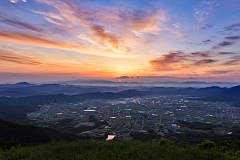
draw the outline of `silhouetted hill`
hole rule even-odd
[[[181,83],[185,84],[206,84],[208,82],[196,81],[188,81],[184,82]]]
[[[13,85],[33,85],[27,82],[20,82]]]
[[[39,85],[29,84],[25,84],[25,82],[20,82],[22,83],[14,84],[15,85],[8,84],[4,85],[0,85],[0,96],[22,97],[24,97],[36,95],[48,95],[53,94],[51,95],[58,94],[65,94],[69,95],[80,94],[96,92],[118,92],[124,90],[124,88],[122,87],[117,87],[97,86],[77,86],[71,85],[51,84],[43,84]]]
[[[166,95],[187,95],[199,97],[205,97],[213,95],[222,93],[228,90],[227,88],[222,88],[215,86],[211,87],[203,88],[194,88],[188,87],[190,88],[183,88],[165,87],[154,87],[147,90],[147,91],[157,93],[155,94]]]
[[[143,96],[152,94],[156,94],[155,93],[146,91],[140,91],[133,89],[128,89],[130,90],[125,90],[117,93],[119,94],[123,94],[122,95],[134,97],[132,96]]]
[[[20,98],[12,97],[0,97],[0,111],[1,109],[0,115],[0,119],[2,119],[10,121],[15,121],[24,120],[26,117],[26,113],[36,111],[39,107],[39,105],[53,103],[62,103],[79,102],[91,99],[100,99],[98,98],[107,99],[116,99],[121,98],[130,97],[129,95],[125,95],[116,93],[108,92],[102,93],[98,92],[94,92],[94,93],[81,94],[75,95],[70,96],[70,95],[59,94],[55,95],[43,95],[39,96],[19,97]]]
[[[62,140],[71,141],[79,139],[85,139],[82,137],[73,135],[56,131],[52,129],[46,128],[37,127],[29,125],[20,125],[10,122],[5,121],[0,119],[0,148],[9,148],[12,146],[20,144],[24,146],[33,145],[38,144],[49,143],[53,141],[58,141]]]
[[[230,88],[226,90],[225,91],[218,94],[213,94],[209,96],[203,97],[202,100],[218,101],[235,102],[233,103],[237,106],[240,106],[240,86],[236,86],[231,88]]]

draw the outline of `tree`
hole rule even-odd
[[[203,140],[205,141],[200,144],[197,144],[197,147],[201,149],[210,149],[216,146],[217,145],[213,142],[209,140]]]

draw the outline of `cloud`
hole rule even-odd
[[[23,55],[19,53],[11,51],[7,51],[0,48],[0,61],[4,62],[9,62],[17,64],[28,65],[42,66],[49,67],[55,67],[68,68],[70,67],[66,66],[54,63],[50,61],[44,60],[42,59],[29,56]]]
[[[230,52],[218,52],[219,55],[225,55],[236,54],[238,53]]]
[[[120,76],[122,77],[117,77],[117,79],[129,79],[129,77],[127,76]]]
[[[185,53],[181,51],[174,51],[176,52],[171,52],[168,54],[163,55],[160,57],[149,61],[150,65],[157,71],[177,71],[184,70],[188,69],[193,71],[194,70],[200,66],[203,67],[213,66],[216,63],[214,62],[218,62],[220,60],[210,58],[218,55],[214,52],[208,51],[203,52],[199,52]]]
[[[204,43],[202,44],[208,44],[212,42],[209,38],[208,40],[201,41]]]
[[[142,76],[139,78],[175,78],[177,77],[169,76]]]
[[[156,39],[160,36],[160,32],[166,30],[162,24],[169,20],[165,15],[165,11],[161,8],[145,3],[142,4],[145,5],[144,9],[139,9],[124,7],[119,8],[105,7],[102,5],[95,6],[89,5],[83,1],[61,0],[33,0],[40,5],[44,5],[41,10],[27,9],[34,14],[38,14],[44,19],[46,24],[33,25],[24,20],[19,20],[20,18],[16,17],[9,19],[5,19],[1,22],[24,30],[27,32],[38,32],[41,38],[54,41],[65,40],[65,41],[70,40],[77,51],[87,54],[93,54],[111,57],[132,57],[130,54],[137,45],[144,47],[154,43]],[[10,41],[21,43],[19,37],[18,35],[15,40],[13,36],[10,38],[6,38]],[[169,30],[174,34],[181,37],[188,37],[174,30]],[[42,43],[36,44],[40,41],[35,41],[34,45],[42,46]],[[18,34],[30,34],[18,31]],[[13,2],[20,2],[20,0],[16,0]],[[63,44],[63,47],[56,47],[59,48],[65,48]],[[51,34],[54,30],[55,34]],[[81,46],[81,50],[77,47]],[[33,43],[26,43],[32,45]],[[84,47],[87,49],[82,50]],[[9,28],[8,32],[11,32]]]
[[[202,11],[197,9],[193,10],[196,12],[194,14],[198,21],[198,22],[202,22],[206,21],[210,19],[210,17],[206,16],[209,14],[208,11]]]
[[[41,62],[35,58],[21,55],[11,52],[7,52],[2,50],[0,50],[0,61],[5,61],[21,64],[36,65],[43,65],[45,64]]]
[[[223,31],[234,31],[235,32],[240,30],[240,23],[235,23],[237,24],[233,24],[224,28],[225,30]]]
[[[201,41],[204,42],[208,42],[206,43],[213,42],[209,39],[207,40]]]
[[[92,47],[73,42],[69,43],[50,38],[45,35],[41,34],[37,34],[22,32],[12,32],[4,30],[0,30],[0,38],[1,40],[15,42],[25,44],[42,47],[49,48],[54,48],[59,49],[70,50],[88,54],[98,55],[110,57],[133,57],[128,55],[120,53],[121,54],[115,53],[114,54],[111,52],[104,52],[91,46]]]
[[[198,31],[206,30],[208,28],[199,26],[197,27],[198,29]]]
[[[229,73],[234,71],[232,70],[223,71],[219,70],[215,70],[211,71],[207,71],[207,73],[214,74],[224,74]]]
[[[17,3],[19,1],[17,0],[8,0],[12,3]]]
[[[228,46],[233,44],[235,43],[231,42],[224,41],[218,44],[218,45],[223,47]]]
[[[125,9],[102,7],[94,7],[86,6],[82,3],[75,3],[70,0],[66,1],[60,0],[36,0],[37,2],[46,4],[53,7],[55,10],[55,12],[48,13],[40,11],[32,11],[35,13],[40,14],[46,16],[45,19],[49,22],[53,24],[58,25],[69,31],[75,35],[77,33],[85,33],[84,41],[92,39],[90,43],[96,45],[96,47],[102,47],[108,50],[112,50],[122,52],[129,52],[132,50],[128,46],[132,45],[131,41],[137,41],[138,39],[135,33],[156,35],[159,30],[160,32],[160,26],[162,22],[166,21],[164,14],[164,10],[160,8],[157,8],[148,4],[145,4],[148,9],[146,10],[148,11],[130,8],[132,9],[124,8]],[[126,41],[130,42],[127,45]],[[78,37],[81,39],[81,36]],[[141,37],[142,39],[145,37]]]
[[[73,50],[77,50],[81,51],[88,50],[88,48],[84,47],[85,46],[71,44],[58,41],[49,39],[50,38],[44,37],[45,36],[35,34],[27,33],[21,32],[23,33],[16,32],[12,32],[1,30],[0,32],[0,36],[1,40],[10,41],[26,44],[50,48],[59,48]]]
[[[240,23],[236,23],[234,24],[233,24],[223,28],[223,30],[218,32],[218,33],[225,34],[235,34],[239,32],[240,30]]]
[[[187,79],[199,79],[196,77],[190,77]]]
[[[198,66],[208,64],[214,63],[218,61],[219,60],[207,59],[202,59],[204,60],[200,60],[194,61],[196,62],[192,65],[197,65]]]
[[[240,0],[229,0],[230,4],[230,7],[234,8],[235,10],[235,8],[239,10],[240,8],[240,2],[239,4]]]
[[[199,30],[198,31],[206,30],[213,27],[213,26],[209,24],[205,24],[202,28],[202,26],[199,26],[195,27]]]
[[[189,53],[193,56],[206,57],[210,57],[210,53],[208,52],[191,52],[193,53]]]
[[[59,26],[63,27],[67,25],[67,20],[62,17],[60,17],[62,16],[56,13],[48,12],[48,13],[46,12],[31,10],[32,12],[38,14],[43,15],[45,20],[49,22],[58,26]]]
[[[222,65],[239,65],[240,60],[240,56],[234,56],[230,58],[232,60],[229,60],[223,63]]]
[[[12,3],[19,3],[17,2],[21,1],[21,0],[8,0]],[[22,0],[23,1],[23,2],[27,2],[27,0]]]
[[[8,16],[8,14],[3,12],[0,12],[0,18],[7,16]]]
[[[218,0],[212,0],[210,1],[205,0],[201,1],[198,2],[200,2],[197,7],[193,10],[194,12],[194,16],[197,20],[199,22],[204,22],[210,19],[211,15],[211,14],[214,10],[219,4],[220,3],[218,2],[223,3]]]
[[[176,27],[174,28],[179,28],[180,27],[180,23],[175,23],[177,24],[172,24],[172,26]]]
[[[225,37],[225,39],[232,40],[236,40],[240,39],[240,36],[233,36],[231,37]]]
[[[230,42],[224,41],[222,42],[221,42],[218,44],[214,46],[213,45],[213,49],[218,49],[219,48],[226,47],[230,46],[234,44],[234,42]]]
[[[64,20],[60,15],[50,12],[49,13],[38,11],[31,10],[32,12],[43,15],[47,17],[59,20],[64,21]]]
[[[180,63],[184,60],[186,60],[185,55],[184,53],[180,51],[175,51],[177,52],[172,52],[168,54],[163,55],[159,58],[152,60],[149,62],[153,67],[155,70],[162,71],[170,71],[178,69],[180,67],[181,69],[181,66],[175,64],[182,64]]]
[[[175,51],[177,52],[172,52],[168,54],[162,55],[162,58],[159,58],[157,61],[163,64],[176,63],[180,62],[185,59],[185,57],[184,53],[180,51]]]
[[[142,4],[145,5],[144,9],[126,8],[116,8],[100,6],[94,7],[83,2],[75,2],[71,0],[33,0],[40,5],[45,5],[39,10],[27,9],[33,13],[31,14],[36,14],[44,20],[46,24],[32,24],[19,17],[9,17],[2,18],[0,23],[3,23],[18,28],[18,30],[11,31],[11,27],[4,30],[0,30],[0,37],[2,40],[37,46],[44,47],[71,50],[85,54],[100,55],[110,57],[134,57],[134,49],[149,46],[149,44],[154,44],[161,34],[163,32],[167,30],[180,37],[187,37],[187,36],[176,31],[165,27],[162,24],[169,20],[165,15],[165,11],[161,8],[145,3]],[[4,16],[0,13],[0,18]]]
[[[164,28],[161,30],[167,30],[179,36],[180,37],[186,38],[190,36],[184,35],[176,31],[172,30],[168,28]]]
[[[116,49],[120,48],[119,47],[119,39],[115,36],[105,31],[102,26],[93,26],[92,29],[94,32],[94,34],[100,41],[105,42],[111,46],[112,47]],[[128,50],[127,48],[126,50]]]
[[[9,25],[22,29],[32,30],[33,31],[43,33],[47,33],[47,31],[40,28],[34,26],[30,24],[27,24],[27,23],[14,20],[0,20],[0,23],[4,23],[8,25]]]
[[[213,1],[210,3],[205,3],[208,1],[201,1],[197,8],[194,9],[194,16],[197,20],[199,22],[204,22],[210,19],[210,15],[211,11],[213,11],[215,1]]]

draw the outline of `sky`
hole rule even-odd
[[[81,79],[99,79],[116,81],[139,82],[166,81],[195,81],[218,82],[240,82],[240,0],[149,0],[145,1],[141,0],[0,0],[0,83],[9,83],[22,81],[35,82]]]

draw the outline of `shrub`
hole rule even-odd
[[[200,144],[197,144],[197,147],[201,149],[210,149],[216,146],[217,145],[213,142],[209,140],[206,140]]]

